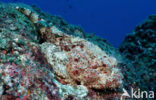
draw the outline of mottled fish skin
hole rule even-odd
[[[57,26],[52,23],[44,16],[33,8],[27,5],[10,4],[9,6],[3,5],[0,9],[5,12],[0,12],[0,19],[4,19],[1,21],[0,30],[0,41],[2,40],[0,47],[0,84],[0,98],[11,99],[17,100],[20,99],[25,100],[29,99],[34,100],[64,100],[68,99],[81,100],[101,100],[105,98],[118,97],[120,92],[116,89],[122,87],[122,74],[117,66],[118,60],[114,56],[107,53],[98,46],[84,38],[85,34],[78,28],[73,28],[72,31],[66,27],[65,28],[71,32],[75,32],[77,35],[70,34],[60,29],[59,25]],[[111,93],[107,95],[106,93],[100,93],[100,91],[111,91]],[[116,92],[112,92],[113,89]],[[7,7],[7,9],[3,8]]]
[[[104,51],[100,50],[100,48],[87,41],[83,39],[68,35],[60,30],[56,27],[54,26],[50,26],[52,27],[42,27],[39,29],[43,39],[47,42],[51,42],[51,43],[56,45],[57,46],[64,52],[65,52],[70,60],[69,64],[66,65],[69,73],[72,78],[73,79],[85,85],[89,84],[87,87],[99,89],[109,88],[113,88],[120,87],[122,84],[122,80],[121,82],[122,76],[122,75],[118,69],[114,67],[117,65],[116,59],[107,55],[106,55]],[[31,21],[36,24],[39,20],[40,19],[38,14],[34,12],[31,12],[29,16],[27,12],[27,11],[31,11],[29,9],[25,8],[16,7],[17,9],[18,10],[27,16],[28,16]],[[81,61],[73,61],[73,58],[74,60],[76,56],[80,56],[77,59]],[[106,77],[102,79],[98,79],[102,77],[98,75],[102,74],[103,72],[103,77],[106,75]],[[77,77],[79,76],[74,77],[76,72],[75,71],[80,74],[80,77]],[[98,51],[91,51],[91,48],[97,48]],[[90,79],[86,77],[92,76],[93,74],[94,79],[91,78],[91,79]],[[74,66],[79,68],[82,70],[80,71],[76,68],[74,68]],[[103,80],[107,80],[106,82],[100,83]],[[98,60],[97,58],[101,56],[104,55]],[[97,55],[96,54],[100,53],[101,51],[101,55]],[[86,66],[86,68],[81,67],[82,65],[84,66]],[[89,85],[90,81],[91,82],[92,79],[92,84]],[[85,56],[87,57],[85,58],[83,58],[82,55]],[[44,21],[47,19],[41,19]],[[36,27],[41,26],[43,25],[39,25]],[[70,70],[75,70],[74,72]],[[74,53],[75,52],[75,57],[73,53]],[[104,72],[107,73],[107,74],[104,74]],[[83,65],[83,61],[85,64]],[[77,80],[76,77],[78,78]],[[114,66],[113,64],[114,62]],[[88,76],[87,74],[88,72]]]

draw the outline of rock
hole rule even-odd
[[[124,61],[126,64],[125,70],[129,70],[126,72],[124,72],[124,73],[127,78],[125,81],[126,84],[135,87],[142,89],[140,90],[152,91],[156,90],[156,84],[155,86],[156,80],[155,82],[156,76],[154,73],[156,72],[155,66],[156,68],[156,22],[155,15],[153,15],[151,16],[141,24],[136,27],[133,32],[126,36],[125,40],[122,43],[119,49],[122,54],[124,58]]]

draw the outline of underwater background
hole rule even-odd
[[[129,0],[125,1],[121,0],[115,1],[95,0],[97,1],[89,0],[39,0],[41,1],[33,0],[1,0],[0,5],[0,100],[128,100],[154,100],[156,93],[156,12],[155,1],[151,0],[147,1],[143,0]]]
[[[156,0],[0,0],[0,1],[7,2],[22,2],[28,4],[34,4],[38,7],[42,9],[42,10],[51,14],[60,16],[69,23],[71,24],[83,26],[82,27],[86,33],[94,33],[97,35],[106,39],[113,45],[116,47],[120,45],[126,35],[127,34],[131,32],[136,26],[150,15],[155,14],[156,10]]]

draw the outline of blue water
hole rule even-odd
[[[28,4],[35,4],[43,10],[50,13],[54,15],[58,15],[70,23],[73,24],[82,26],[82,27],[86,32],[91,33],[95,33],[101,37],[105,38],[106,39],[116,47],[120,44],[126,35],[127,34],[131,32],[135,27],[150,15],[152,14],[156,14],[156,0],[0,0],[0,1],[7,2],[22,2]]]

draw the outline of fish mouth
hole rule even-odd
[[[119,92],[119,91],[122,89],[118,87],[116,88],[112,88],[100,89],[96,89],[92,88],[91,90],[92,90],[100,94],[110,94]]]
[[[122,91],[121,87],[117,87],[115,88],[111,88],[99,89],[95,89],[93,88],[89,90],[89,94],[88,95],[94,99],[99,99],[102,100],[100,99],[112,100],[116,98],[120,98],[120,96],[122,92]]]

